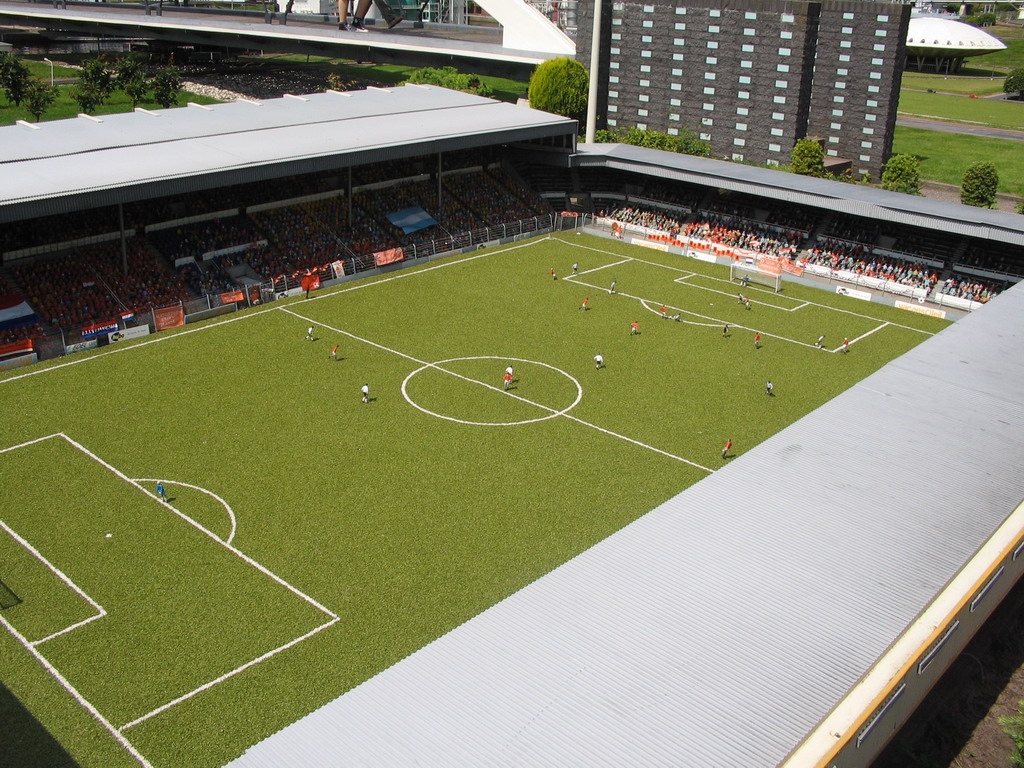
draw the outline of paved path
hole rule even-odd
[[[933,120],[921,118],[898,117],[897,122],[898,126],[964,134],[977,136],[1024,141],[1024,130],[1011,130],[972,125],[941,120]],[[1022,109],[1022,119],[1024,119],[1024,109]]]

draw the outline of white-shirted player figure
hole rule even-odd
[[[573,263],[572,268],[572,275],[577,275],[579,267],[578,263]]]
[[[361,388],[362,398],[362,403],[369,403],[369,394],[370,390],[368,384],[364,384]]]
[[[595,367],[596,369],[600,369],[604,367],[604,357],[600,354],[594,355]]]
[[[613,280],[609,288],[609,294],[614,294],[616,290],[617,281]]]
[[[313,334],[314,328],[313,326],[309,326],[307,329],[306,340],[310,340],[310,341],[314,340],[314,338]]]
[[[768,380],[766,384],[766,389],[765,394],[768,396],[773,396],[774,386],[772,381]]]
[[[820,335],[815,343],[815,347],[820,349],[823,348],[823,344],[825,337],[824,335]]]

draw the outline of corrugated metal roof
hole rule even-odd
[[[450,150],[574,133],[575,121],[544,112],[432,86],[412,86],[288,97],[255,103],[244,102],[106,116],[97,121],[81,118],[0,129],[0,222],[114,202],[141,199],[181,191],[182,177],[197,177],[194,188],[246,182],[262,175],[271,177]]]
[[[700,766],[704,768],[768,768],[778,764],[871,667],[1024,497],[1024,287],[1016,287],[599,544],[360,686],[247,751],[230,768],[277,768],[344,764],[356,766]]]
[[[1024,229],[1019,215],[878,189],[860,185],[802,176],[783,171],[620,144],[581,144],[572,160],[580,166],[594,165],[747,193],[816,208],[985,239],[989,239],[1024,246]]]

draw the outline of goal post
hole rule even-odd
[[[781,273],[777,274],[771,274],[760,271],[756,265],[734,260],[730,264],[730,281],[742,281],[745,277],[749,283],[753,283],[771,288],[774,292],[780,292],[782,284]]]

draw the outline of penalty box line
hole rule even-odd
[[[304,321],[343,335],[424,366],[486,388],[549,412],[559,415],[596,430],[700,469],[709,473],[713,470],[697,463],[629,437],[601,427],[543,404],[525,398],[492,385],[446,369],[436,364],[421,360],[407,354],[304,316],[282,306],[279,310],[290,314]]]
[[[61,437],[69,444],[120,478],[162,505],[257,570],[328,616],[329,620],[299,637],[273,649],[218,677],[146,713],[118,729],[109,724],[87,700],[75,691],[73,695],[85,707],[99,717],[104,724],[117,735],[120,742],[130,747],[120,732],[139,724],[277,654],[292,647],[340,621],[339,616],[224,540],[144,487],[64,433],[57,433],[0,450],[0,454],[56,437]],[[64,677],[32,646],[32,652],[50,672],[65,684]],[[23,637],[5,621],[5,623],[19,638]],[[131,748],[133,756],[141,757]],[[63,687],[73,690],[69,683]]]

